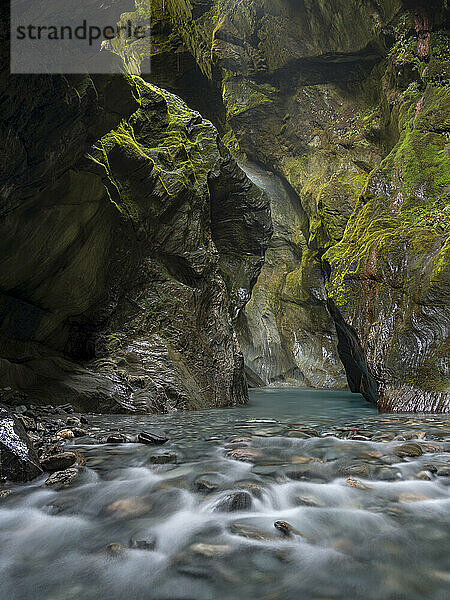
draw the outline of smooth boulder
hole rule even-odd
[[[14,482],[28,481],[40,475],[42,472],[36,452],[28,436],[22,423],[5,408],[0,407],[0,477],[3,477]]]

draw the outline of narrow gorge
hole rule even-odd
[[[450,53],[448,0],[70,0],[65,6],[55,0],[11,0],[0,8],[0,489],[0,598],[7,600],[349,600],[445,600],[450,590],[445,548],[449,540],[450,330]]]

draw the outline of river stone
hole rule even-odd
[[[149,460],[150,460],[151,463],[156,464],[165,464],[176,463],[177,461],[178,456],[176,452],[164,452],[166,453],[162,453],[150,456]]]
[[[395,448],[394,452],[397,456],[402,457],[417,457],[422,455],[423,451],[420,445],[413,443],[407,443],[402,445]]]
[[[66,418],[66,424],[69,428],[74,427],[81,427],[82,423],[80,419],[76,417],[72,416],[70,416]]]
[[[227,457],[228,457],[234,460],[246,462],[253,462],[255,459],[263,456],[262,452],[258,450],[249,448],[238,448],[227,452]]]
[[[137,540],[130,537],[129,546],[130,549],[145,550],[150,551],[154,550],[156,546],[156,536],[149,536],[144,540]]]
[[[87,436],[88,434],[87,430],[77,427],[72,427],[71,431],[73,432],[75,438]]]
[[[190,545],[190,550],[197,554],[210,558],[218,557],[219,556],[223,556],[232,552],[232,547],[228,545],[217,545],[202,543],[198,543]]]
[[[116,432],[109,434],[106,439],[106,443],[125,443],[128,441],[126,436],[123,434]]]
[[[222,475],[213,473],[207,475],[198,477],[194,482],[192,486],[194,490],[198,492],[203,494],[207,494],[216,492],[220,488],[224,481],[224,477]]]
[[[56,435],[57,437],[63,439],[73,439],[75,436],[72,430],[68,429],[63,429],[58,431],[57,430]]]
[[[284,537],[288,538],[296,536],[304,537],[303,535],[287,522],[285,521],[279,520],[275,522],[274,521],[274,526],[282,535]]]
[[[80,473],[80,469],[73,467],[75,468],[69,468],[62,471],[58,471],[51,474],[45,482],[45,486],[53,488],[57,490],[65,489],[71,486],[75,481],[78,477]]]
[[[15,482],[28,481],[40,475],[42,472],[37,455],[26,433],[24,426],[17,418],[4,408],[0,407],[0,477],[4,477]]]
[[[249,539],[260,540],[270,540],[275,537],[262,530],[257,528],[253,525],[239,522],[231,524],[229,531],[233,534]]]
[[[25,415],[18,415],[17,418],[23,425],[26,431],[35,431],[36,429],[36,423],[35,419],[29,416]]]
[[[329,478],[325,475],[326,474],[312,468],[310,463],[306,465],[299,465],[294,468],[289,468],[285,470],[285,474],[289,479],[296,480],[315,480],[313,479],[325,480]]]
[[[442,477],[450,477],[450,466],[441,466],[437,471],[437,476]]]
[[[381,467],[376,471],[375,478],[384,481],[393,481],[401,479],[401,472],[395,468],[387,467]]]
[[[362,463],[353,463],[355,464],[348,465],[339,469],[340,473],[346,476],[366,477],[370,477],[370,468],[368,464]]]
[[[235,512],[247,510],[251,509],[252,503],[252,498],[249,492],[245,491],[240,491],[231,493],[224,498],[216,505],[215,510],[222,512]]]
[[[159,432],[153,431],[151,432],[145,431],[137,434],[137,439],[136,437],[137,442],[150,445],[161,445],[167,442],[168,440],[167,436],[163,432]]]
[[[122,544],[118,543],[111,543],[107,545],[106,550],[107,554],[112,557],[117,557],[122,556],[125,552],[125,548]]]
[[[74,465],[77,460],[76,454],[69,452],[65,452],[58,454],[44,458],[40,463],[43,470],[50,472],[58,471],[62,471]]]

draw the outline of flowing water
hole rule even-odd
[[[86,465],[71,487],[58,491],[43,487],[44,477],[24,486],[13,486],[11,494],[0,500],[0,600],[231,600],[242,599],[269,600],[359,600],[447,600],[450,596],[448,545],[450,530],[449,415],[380,415],[359,396],[345,393],[286,389],[253,390],[249,407],[154,416],[92,416],[90,422],[96,439],[115,429],[131,433],[162,427],[171,440],[163,446],[153,447],[140,444],[105,444],[85,437],[73,444],[85,457]],[[423,447],[424,455],[412,458],[397,456],[395,449],[413,439]],[[160,459],[177,463],[154,464]]]

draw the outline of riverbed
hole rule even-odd
[[[0,599],[5,600],[344,600],[446,600],[450,595],[449,547],[450,531],[450,415],[381,415],[359,395],[342,392],[269,388],[251,391],[250,404],[245,407],[163,415],[135,416],[89,415],[89,436],[66,444],[83,455],[86,463],[67,489],[45,488],[45,476],[25,485],[10,486],[0,502]],[[134,443],[106,444],[100,440],[113,431],[130,433],[163,429],[170,441],[160,447]]]

